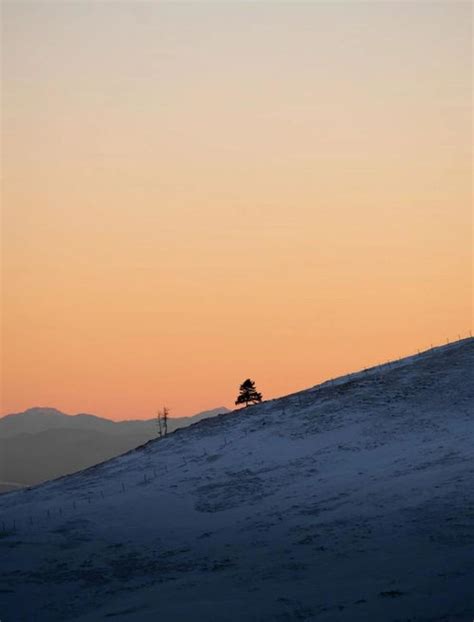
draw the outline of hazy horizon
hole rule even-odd
[[[83,415],[96,417],[101,419],[105,419],[117,423],[128,421],[155,421],[157,414],[147,417],[132,418],[128,419],[127,417],[119,419],[108,417],[99,413],[78,411],[79,412],[65,412],[51,405],[47,406],[35,405],[26,408],[22,411],[16,412],[4,413],[0,414],[0,418],[22,414],[31,411],[56,411],[63,415],[70,417],[80,416]],[[198,412],[199,411],[194,412],[190,415],[183,416],[169,412],[169,418],[173,419],[192,418],[197,415],[218,410],[227,407],[221,406],[216,406],[214,407],[210,407]]]
[[[3,154],[2,301],[2,414],[21,411],[40,402],[67,412],[89,412],[111,419],[152,418],[158,406],[166,403],[175,417],[206,410],[210,402],[232,407],[242,380],[251,376],[266,399],[310,387],[325,379],[469,334],[472,317],[472,3],[426,2],[354,3],[120,3],[2,2],[2,150]]]

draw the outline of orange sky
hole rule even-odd
[[[267,398],[311,386],[334,375],[399,356],[469,331],[472,319],[471,103],[471,2],[419,2],[211,3],[3,2],[2,136],[3,174],[2,415],[38,405],[117,418],[148,418],[164,403],[176,417],[219,405],[232,406],[240,383],[250,375]]]

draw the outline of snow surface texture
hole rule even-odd
[[[0,497],[0,617],[2,622],[126,620],[140,622],[344,621],[424,622],[471,621],[474,616],[474,453],[473,384],[474,340],[469,339],[269,402],[201,422],[80,473]]]

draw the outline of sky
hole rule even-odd
[[[472,324],[472,4],[448,1],[353,2],[2,2],[2,415],[34,406],[52,406],[69,413],[90,412],[115,419],[151,417],[165,403],[176,417],[221,405],[232,406],[242,380],[253,378],[266,399],[309,387],[335,376],[469,334]]]

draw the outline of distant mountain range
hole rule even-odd
[[[32,485],[81,470],[121,454],[147,442],[157,436],[157,424],[155,419],[143,420],[130,420],[118,422],[88,414],[69,415],[52,408],[32,408],[23,412],[7,415],[0,419],[0,493],[9,491],[22,486]],[[168,432],[188,426],[202,419],[229,412],[227,408],[221,407],[199,413],[193,416],[169,419]]]

